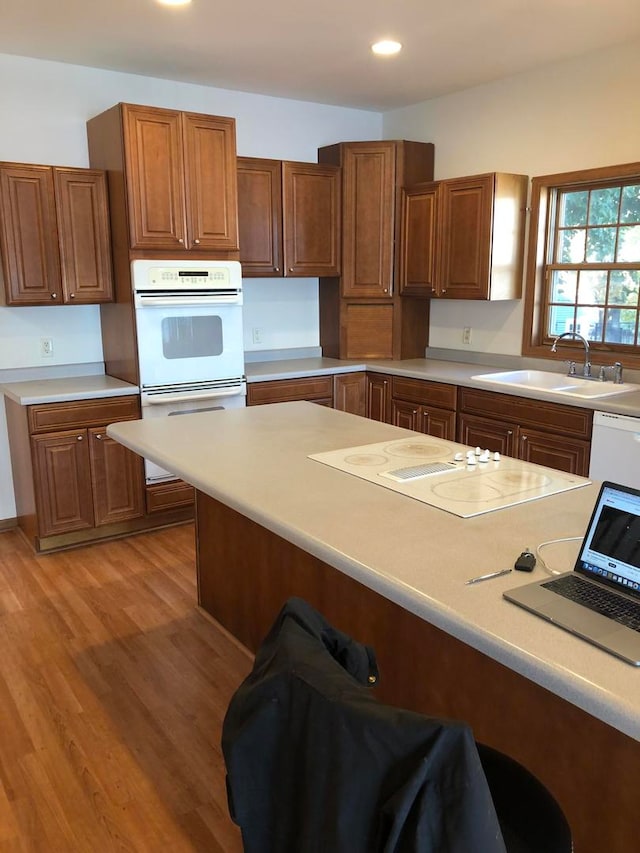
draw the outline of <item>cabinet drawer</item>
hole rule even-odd
[[[465,388],[461,388],[460,399],[460,407],[462,411],[491,417],[495,419],[511,421],[516,423],[589,440],[591,436],[592,422],[592,414],[591,410],[539,400],[535,400],[498,393]]]
[[[28,420],[31,433],[35,433],[60,429],[99,426],[123,420],[136,419],[140,417],[139,400],[137,396],[132,395],[115,398],[107,398],[59,403],[47,403],[28,407]]]
[[[253,405],[300,400],[306,400],[333,399],[333,377],[330,375],[269,381],[249,384],[247,392],[247,405]]]
[[[457,386],[416,379],[400,377],[393,377],[392,386],[392,397],[418,404],[431,405],[452,410],[456,409]]]
[[[175,480],[147,487],[146,492],[146,507],[147,513],[152,514],[156,512],[160,512],[177,507],[193,505],[195,498],[195,492],[194,487],[181,480]]]

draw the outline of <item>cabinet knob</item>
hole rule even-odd
[[[200,242],[200,240],[198,239],[194,239],[194,244],[198,245]]]
[[[184,239],[182,238],[178,238],[178,241],[180,244],[184,244]]]
[[[293,272],[294,270],[293,266],[292,268],[291,266],[289,269],[289,272]]]
[[[508,430],[506,434],[510,436],[513,435],[513,430]]]
[[[56,299],[57,297],[57,293],[51,293],[51,299]]]
[[[70,296],[71,299],[74,299],[76,295],[74,294],[76,293],[71,293]]]
[[[77,438],[78,441],[82,441],[83,439],[83,435],[78,435]]]
[[[102,434],[95,434],[95,438],[98,440],[102,440],[103,436]]]
[[[383,291],[384,293],[388,293],[389,292],[388,288],[384,288]]]
[[[527,435],[522,435],[521,440],[523,442],[527,441],[528,437]]]
[[[278,267],[274,267],[274,271],[277,272],[281,271],[280,270],[280,268]]]

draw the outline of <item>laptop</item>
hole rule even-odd
[[[605,480],[601,487],[573,570],[503,592],[504,598],[549,621],[635,666],[640,666],[640,490]]]

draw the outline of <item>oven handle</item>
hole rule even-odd
[[[177,393],[161,393],[156,396],[148,396],[143,392],[141,396],[142,401],[142,405],[159,405],[167,403],[176,403],[194,401],[198,400],[202,401],[209,400],[214,400],[222,397],[237,396],[243,392],[238,387],[229,389],[217,391],[204,391],[199,393],[187,392],[183,394]]]
[[[217,295],[186,296],[142,296],[136,293],[135,298],[135,305],[142,307],[186,306],[207,305],[211,306],[220,305],[242,305],[242,299],[241,294],[223,296]]]

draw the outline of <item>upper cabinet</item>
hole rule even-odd
[[[401,211],[400,206],[400,187],[433,179],[434,144],[399,140],[340,143],[318,149],[319,162],[342,166],[342,272],[339,281],[323,278],[320,287],[320,341],[325,355],[340,358],[411,358],[424,356],[428,332],[428,302],[424,299],[401,299],[399,288]]]
[[[108,170],[113,185],[112,218],[123,219],[129,247],[134,252],[139,250],[178,253],[187,252],[237,252],[238,240],[235,119],[126,104],[119,104],[89,121],[87,125],[91,163]]]
[[[0,162],[0,238],[1,266],[6,304],[17,306],[96,303],[109,301],[113,298],[111,257],[106,178],[101,170]]]
[[[341,211],[339,167],[308,163],[239,157],[237,161],[239,234],[240,256],[244,276],[262,277],[283,276],[301,277],[336,276],[340,274],[340,231]]]
[[[403,193],[403,220],[401,289],[404,294],[429,294],[436,297],[487,300],[515,299],[521,296],[526,206],[528,179],[525,175],[490,173],[483,175],[446,180],[405,189]]]

